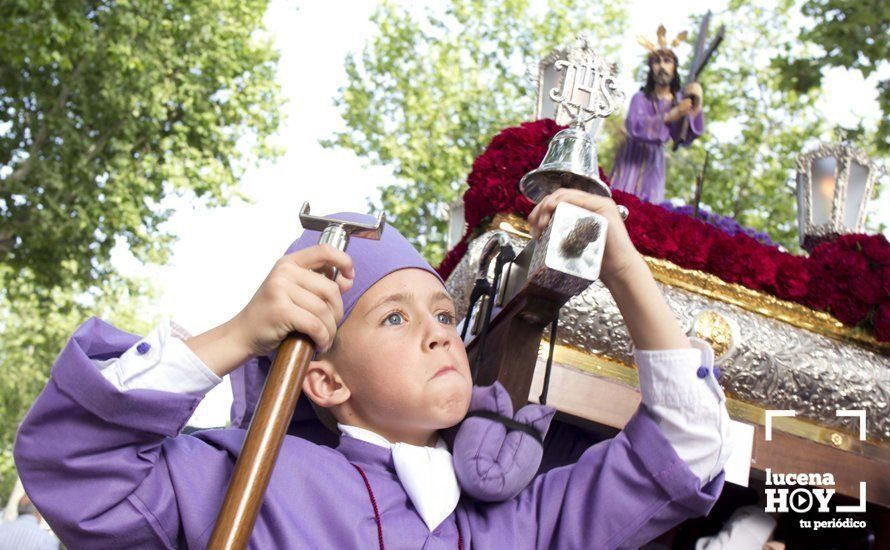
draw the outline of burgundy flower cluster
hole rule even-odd
[[[636,196],[615,190],[613,194],[616,202],[627,207],[630,212],[626,225],[632,241],[642,254],[670,261],[684,268],[704,271],[715,275],[723,280],[830,313],[845,324],[873,329],[876,340],[890,342],[890,244],[883,235],[847,235],[818,246],[808,258],[782,252],[776,247],[763,244],[742,232],[732,235],[697,219],[639,200]],[[483,154],[476,159],[468,179],[469,188],[464,195],[465,213],[468,229],[461,242],[447,254],[439,268],[440,275],[447,277],[466,252],[468,243],[474,231],[498,213],[514,213],[525,218],[535,206],[518,191],[518,182],[524,174],[536,168],[544,157],[549,141],[561,127],[551,120],[540,120],[504,130],[496,136]],[[600,169],[600,177],[608,182]]]
[[[496,135],[483,153],[475,160],[467,181],[469,188],[463,195],[467,231],[460,242],[448,252],[437,270],[443,278],[447,278],[466,252],[470,240],[476,230],[490,221],[495,214],[503,212],[513,212],[525,218],[530,214],[535,205],[519,192],[518,183],[524,174],[538,167],[545,155],[551,138],[564,127],[549,118],[533,122],[526,122],[517,127],[507,128]]]
[[[524,123],[519,126],[506,129],[495,136],[483,154],[476,159],[467,180],[469,188],[464,194],[465,218],[469,228],[477,227],[485,218],[501,212],[514,212],[525,218],[533,210],[534,204],[522,195],[518,188],[518,183],[524,174],[538,167],[545,155],[551,138],[562,128],[549,118],[537,121]]]
[[[870,235],[855,234],[841,236],[835,240],[821,244],[814,249],[809,259],[810,291],[807,297],[807,304],[816,309],[827,310],[844,323],[850,325],[866,324],[874,327],[876,339],[883,342],[890,341],[890,245],[883,235]]]
[[[884,342],[890,341],[890,244],[883,235],[846,235],[818,246],[809,258],[781,252],[777,247],[765,245],[743,233],[730,236],[719,229],[696,219],[642,201],[630,194],[613,191],[616,202],[626,205],[631,213],[626,224],[632,240],[641,253],[670,261],[684,268],[701,270],[715,275],[725,281],[737,284],[816,309],[829,312],[846,325],[873,328],[877,340]]]

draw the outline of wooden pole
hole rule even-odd
[[[213,550],[240,550],[246,548],[265,494],[268,483],[296,405],[315,347],[313,342],[307,335],[292,333],[283,340],[271,367],[240,453],[212,534],[207,547]],[[319,244],[328,244],[345,252],[351,236],[379,241],[386,217],[382,211],[373,225],[310,215],[309,203],[305,201],[300,213],[300,221],[304,229],[320,231]],[[336,280],[339,270],[329,264],[320,270],[329,280]]]
[[[702,168],[696,178],[696,185],[693,198],[693,218],[699,218],[699,212],[701,197],[703,189],[703,184],[708,163],[709,155],[709,151],[706,150],[706,154]]]
[[[307,336],[300,334],[291,334],[282,342],[263,388],[257,409],[252,419],[212,535],[207,547],[213,550],[230,550],[246,548],[288,426],[292,417],[314,349],[313,343]]]

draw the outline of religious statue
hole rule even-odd
[[[643,37],[638,37],[638,41],[650,52],[647,59],[649,69],[646,83],[632,98],[626,120],[626,140],[618,152],[610,178],[613,189],[633,193],[645,201],[658,202],[664,200],[665,178],[664,144],[671,139],[677,145],[688,145],[704,131],[702,108],[702,86],[696,81],[699,72],[708,59],[702,55],[701,40],[704,34],[700,33],[690,79],[681,92],[681,83],[678,71],[678,58],[673,49],[686,39],[687,33],[682,31],[668,46],[665,27],[661,25],[658,30],[658,47]],[[715,42],[705,55],[709,56],[716,44]]]

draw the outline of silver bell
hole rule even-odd
[[[570,127],[557,133],[550,142],[547,153],[538,168],[524,175],[519,184],[519,188],[525,197],[536,204],[549,194],[560,188],[572,188],[607,197],[612,197],[610,189],[598,176],[597,147],[588,133],[581,127]]]

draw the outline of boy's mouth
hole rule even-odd
[[[457,369],[452,365],[446,365],[439,369],[432,378],[436,378],[449,372],[454,371],[452,372],[457,372]]]

